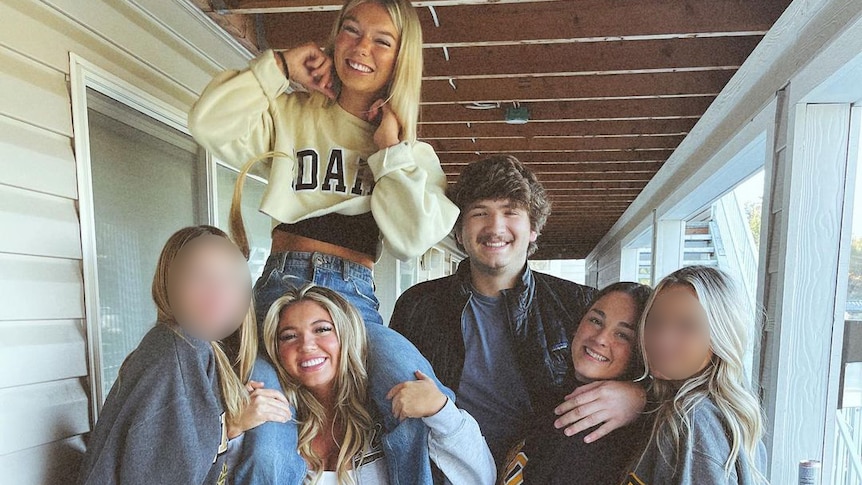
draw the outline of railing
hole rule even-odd
[[[834,485],[862,485],[862,407],[849,407],[837,410],[836,418],[837,426],[832,483]]]

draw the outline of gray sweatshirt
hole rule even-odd
[[[766,459],[765,447],[760,442],[757,451],[757,463],[752,464],[742,452],[728,476],[725,472],[724,464],[730,454],[731,442],[724,424],[724,419],[712,400],[707,398],[698,403],[691,411],[691,432],[681,437],[682,448],[675,457],[674,450],[664,449],[664,456],[659,449],[655,439],[651,439],[643,455],[626,478],[624,485],[664,485],[729,484],[752,485],[758,484],[755,468],[763,473],[765,469]]]
[[[94,430],[90,434],[87,452],[80,469],[78,484],[85,485],[183,484],[188,485],[223,483],[229,467],[228,459],[229,449],[239,445],[238,440],[227,441],[224,412],[213,352],[210,343],[177,333],[163,324],[158,324],[146,334],[137,348],[126,359],[102,409]]]
[[[429,428],[428,448],[431,459],[445,476],[445,483],[451,485],[494,485],[496,478],[496,467],[490,451],[475,419],[466,411],[458,409],[450,399],[437,414],[422,419]],[[372,447],[354,459],[354,468],[352,475],[357,485],[386,485],[390,483],[386,459],[378,433],[372,443]],[[334,473],[328,471],[321,483],[325,485],[335,482]]]

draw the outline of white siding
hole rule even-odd
[[[0,467],[3,471],[1,482],[19,485],[72,483],[91,423],[86,342],[87,323],[84,311],[81,235],[78,212],[77,164],[73,153],[71,99],[68,81],[70,52],[184,113],[214,73],[226,67],[238,67],[245,63],[243,52],[212,31],[207,22],[180,0],[79,1],[75,0],[6,0],[0,4],[0,128],[0,370]]]

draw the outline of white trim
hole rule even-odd
[[[72,52],[69,54],[72,114],[78,188],[78,197],[82,250],[82,267],[85,301],[85,331],[87,340],[90,393],[91,418],[94,425],[105,397],[102,388],[100,312],[96,239],[88,119],[87,88],[92,89],[183,133],[188,134],[186,114],[129,83],[89,62]]]
[[[831,352],[834,347],[836,288],[839,260],[839,240],[843,232],[844,187],[849,137],[850,105],[797,105],[792,140],[788,146],[793,155],[778,169],[784,171],[782,201],[776,201],[783,211],[781,224],[771,229],[781,245],[776,259],[771,262],[778,268],[772,284],[777,285],[773,313],[769,315],[776,323],[768,356],[774,366],[769,372],[764,405],[768,419],[768,448],[771,460],[769,478],[772,483],[794,483],[796,479],[795,464],[804,459],[822,460],[830,458],[823,449],[831,445],[834,435],[828,435],[824,420],[836,413],[827,406],[837,388],[837,374],[830,372]],[[832,464],[825,460],[822,469],[828,469]]]

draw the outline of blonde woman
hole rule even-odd
[[[251,307],[250,274],[242,254],[224,232],[210,225],[183,228],[170,237],[160,255],[152,286],[152,295],[157,311],[157,323],[144,337],[138,347],[125,360],[90,436],[86,454],[80,470],[78,483],[95,485],[161,483],[218,484],[230,473],[240,444],[237,439],[245,430],[263,423],[260,417],[273,402],[284,410],[289,410],[286,400],[275,392],[256,391],[251,397],[244,387],[257,351],[257,332]],[[232,335],[236,345],[226,352],[220,341]],[[227,354],[235,356],[233,365]]]
[[[231,216],[232,233],[242,247],[248,249],[239,208],[243,178],[257,161],[264,161],[268,184],[260,209],[274,220],[271,255],[254,291],[259,326],[271,302],[286,291],[310,282],[337,290],[358,308],[368,326],[382,325],[372,277],[373,266],[383,247],[402,260],[420,255],[450,232],[459,211],[445,196],[445,176],[432,147],[416,140],[422,67],[422,36],[417,14],[408,0],[350,0],[343,7],[333,27],[330,44],[324,49],[311,43],[283,51],[267,51],[251,62],[248,70],[223,72],[211,82],[189,114],[189,126],[197,141],[221,159],[243,169],[235,190]],[[369,358],[371,398],[386,421],[385,444],[398,452],[389,454],[393,472],[410,470],[400,483],[431,484],[431,470],[423,440],[428,431],[419,419],[398,423],[384,394],[395,383],[412,377],[417,368],[437,382],[429,363],[405,340],[371,332],[369,337],[376,352]],[[258,483],[274,469],[284,470],[278,483],[299,483],[292,472],[297,462],[279,451],[296,443],[295,425],[264,425],[246,436],[244,449],[248,449],[237,475],[238,483]],[[252,378],[268,387],[276,386],[275,373],[270,362],[259,358]]]
[[[289,400],[296,405],[296,418],[299,423],[299,454],[307,466],[306,481],[318,485],[358,483],[365,485],[387,485],[396,481],[389,479],[387,463],[390,451],[380,443],[380,428],[375,409],[367,407],[368,383],[366,359],[372,349],[366,341],[366,328],[355,308],[336,292],[320,286],[308,285],[278,298],[265,316],[263,339],[267,354],[275,362],[280,380]],[[416,379],[396,385],[388,393],[399,419],[421,418],[431,429],[425,451],[445,476],[445,483],[477,485],[492,484],[496,475],[493,459],[476,422],[467,412],[459,410],[427,376],[417,370]]]
[[[761,411],[757,398],[747,389],[743,363],[747,339],[754,322],[743,297],[726,274],[712,267],[694,266],[681,269],[664,278],[656,288],[645,309],[641,324],[641,341],[647,371],[653,378],[651,394],[658,403],[652,433],[645,450],[629,475],[626,484],[650,484],[675,485],[703,483],[716,484],[764,484],[765,449],[761,441],[763,430]]]

